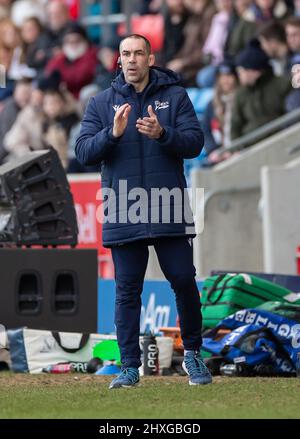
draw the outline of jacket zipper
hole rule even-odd
[[[144,174],[144,151],[143,149],[144,145],[144,141],[143,134],[139,133],[141,138],[140,146],[141,166],[142,173],[141,177],[142,183],[142,187],[146,189],[145,187]],[[139,110],[139,116],[142,120],[143,114],[143,110],[145,98],[145,94],[144,96],[143,94],[141,102],[138,98]],[[147,205],[148,211],[148,220],[146,223],[146,229],[148,237],[152,237],[151,229],[149,221],[149,215],[150,211],[149,206],[149,196],[148,199],[148,207]]]

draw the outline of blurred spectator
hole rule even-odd
[[[11,6],[13,2],[13,0],[0,0],[0,20],[3,18],[9,17],[10,15],[11,10]]]
[[[209,32],[213,16],[216,11],[214,3],[208,0],[184,0],[184,5],[190,14],[183,29],[184,41],[182,48],[177,53],[171,61],[167,63],[167,68],[180,73],[183,78],[183,82],[185,86],[194,86],[197,71],[203,66],[203,54],[202,49]]]
[[[300,63],[298,59],[296,59],[294,64],[290,64],[291,70],[290,75],[292,87],[293,87],[292,91],[289,93],[286,99],[285,106],[287,112],[290,112],[296,109],[300,108]]]
[[[286,4],[283,0],[254,0],[253,4],[250,9],[251,9],[252,14],[249,14],[248,19],[254,21],[259,24],[265,22],[269,21],[273,19],[284,19],[291,14]]]
[[[184,0],[166,0],[166,10],[164,16],[165,25],[164,34],[164,38],[163,47],[158,56],[157,59],[159,63],[164,66],[170,61],[174,58],[175,54],[180,50],[184,41],[183,30],[188,17],[187,11],[184,6]]]
[[[300,90],[299,85],[300,87],[299,80],[299,74],[300,72],[298,68],[295,73],[298,75],[298,79],[297,77],[294,84],[294,82],[291,83],[295,86],[296,84],[298,88],[293,89],[286,97],[285,106],[286,111],[289,112],[293,111],[296,109],[300,108]],[[293,79],[293,75],[292,73],[292,77]]]
[[[13,125],[4,138],[3,143],[5,150],[7,153],[6,161],[22,156],[32,149],[37,150],[43,148],[42,141],[42,128],[43,116],[42,107],[44,92],[37,83],[36,88],[33,88],[31,95],[30,102],[18,115]]]
[[[290,17],[285,23],[285,28],[288,47],[291,53],[290,52],[289,62],[289,66],[291,69],[291,66],[298,63],[300,64],[300,17]]]
[[[208,155],[207,163],[212,164],[219,162],[226,157],[223,155],[219,155],[217,149],[221,147],[227,148],[231,143],[231,126],[232,110],[235,93],[238,86],[237,74],[234,66],[231,62],[225,61],[217,67],[217,74],[215,88],[215,94],[213,99],[206,108],[202,122],[202,126],[205,137],[205,150]]]
[[[98,56],[99,62],[97,66],[96,71],[94,82],[99,88],[99,90],[104,90],[110,87],[113,79],[115,78],[118,66],[119,49],[119,45],[121,38],[116,37],[102,46],[98,52]]]
[[[140,15],[155,14],[159,12],[160,12],[163,2],[162,0],[141,0],[138,2],[138,6],[137,11]]]
[[[78,122],[71,130],[69,138],[68,153],[69,164],[67,170],[68,173],[76,173],[95,172],[99,172],[100,165],[94,166],[84,166],[79,163],[76,158],[75,153],[75,147],[77,138],[80,132],[80,122]],[[87,105],[90,98],[94,96],[100,91],[98,86],[96,84],[92,84],[82,88],[79,96],[79,100],[81,108],[81,112],[84,113]]]
[[[229,56],[234,56],[240,51],[244,48],[251,39],[255,33],[255,24],[245,19],[250,13],[250,7],[252,3],[252,0],[233,0],[234,8],[231,14],[228,29],[228,34],[224,49],[225,53]]]
[[[270,63],[276,76],[280,76],[290,72],[288,66],[289,52],[284,25],[278,22],[273,20],[262,27],[258,33],[258,38],[260,42],[262,48],[270,59]]]
[[[24,51],[26,64],[30,67],[35,69],[38,73],[42,73],[43,70],[47,62],[47,49],[51,43],[50,42],[50,36],[43,29],[42,25],[39,20],[35,17],[31,17],[24,21],[21,30],[21,34],[23,42]]]
[[[13,96],[9,98],[5,101],[3,109],[0,114],[0,163],[2,163],[3,159],[7,154],[4,148],[3,144],[3,140],[6,133],[10,130],[16,119],[18,114],[22,109],[26,107],[30,100],[32,88],[31,80],[27,79],[22,79],[17,82],[14,89]]]
[[[209,61],[210,64],[216,65],[223,61],[224,51],[224,46],[227,38],[229,22],[231,13],[233,8],[233,4],[232,0],[214,0],[217,11],[212,20],[212,21],[208,36],[206,40],[203,48],[203,52]]]
[[[232,139],[238,138],[281,116],[285,112],[284,103],[287,95],[291,89],[291,85],[289,79],[284,77],[275,77],[272,70],[267,56],[263,50],[259,47],[258,42],[252,41],[243,51],[238,54],[236,61],[238,74],[241,86],[237,91],[234,101],[234,105],[232,115]]]
[[[49,49],[51,49],[51,57],[57,55],[61,53],[61,49],[63,36],[67,28],[70,23],[69,10],[66,4],[61,0],[53,0],[48,3],[46,11],[47,13],[47,17],[48,31],[50,36],[51,42]]]
[[[285,4],[286,4],[288,8],[292,10],[294,6],[294,1],[296,0],[285,0]]]
[[[20,79],[23,77],[35,77],[35,72],[31,69],[26,66],[24,58],[24,54],[21,43],[21,38],[19,30],[9,18],[0,21],[0,63],[5,67],[7,76],[9,79],[16,80]]]
[[[11,11],[11,18],[15,25],[19,27],[23,25],[24,21],[31,17],[36,17],[40,22],[45,23],[46,19],[46,15],[45,6],[46,2],[43,0],[18,0],[13,3]]]
[[[61,76],[55,72],[50,76],[48,77],[42,77],[36,81],[33,85],[29,104],[25,108],[20,111],[14,123],[11,128],[4,137],[3,144],[6,152],[9,154],[6,160],[21,156],[32,149],[41,149],[44,147],[42,139],[42,125],[44,120],[43,105],[44,94],[46,90],[58,89]]]
[[[300,17],[300,0],[294,0],[293,4],[294,10],[294,14],[295,16]]]
[[[67,89],[77,98],[82,87],[92,82],[95,76],[97,61],[97,51],[96,47],[90,45],[85,30],[78,23],[70,23],[65,31],[63,38],[63,53],[58,55],[48,62],[45,72],[50,73],[56,70],[60,72],[62,80],[66,85]]]
[[[214,0],[217,11],[213,18],[207,39],[206,40],[203,49],[203,62],[208,64],[198,72],[196,82],[199,87],[213,87],[216,79],[216,65],[223,61],[224,55],[224,48],[226,41],[230,19],[233,8],[232,0]]]
[[[290,11],[283,0],[257,0],[249,2],[247,9],[243,12],[243,16],[236,24],[230,36],[230,40],[227,45],[228,54],[235,55],[244,48],[249,41],[255,36],[257,30],[265,23],[274,19],[281,20],[285,19],[290,15]]]
[[[46,146],[51,145],[56,150],[65,169],[68,167],[68,145],[70,132],[73,126],[78,123],[79,119],[78,115],[75,110],[70,111],[67,101],[63,93],[58,90],[49,90],[44,93],[43,109],[45,117],[43,123],[43,144]]]
[[[20,46],[21,41],[19,33],[17,28],[11,20],[10,18],[5,18],[0,21],[0,62],[5,68],[7,73],[9,71],[12,61],[14,53],[16,47]]]
[[[24,61],[24,55],[21,44],[20,34],[17,28],[9,18],[5,18],[0,21],[0,63],[5,70],[6,82],[6,88],[0,88],[0,101],[2,101],[12,94],[14,87],[14,81],[26,77],[30,78],[34,77],[36,73],[35,70],[29,68]]]

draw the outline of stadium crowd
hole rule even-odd
[[[204,107],[199,115],[205,135],[205,148],[197,164],[211,166],[232,155],[226,149],[232,141],[250,132],[287,112],[300,107],[300,90],[292,86],[291,68],[300,64],[300,0],[146,0],[137,2],[135,13],[141,17],[150,16],[164,17],[161,49],[156,53],[157,65],[181,73],[183,85],[189,90],[197,90],[201,100],[201,92],[208,89],[213,91],[211,100]],[[6,81],[5,87],[0,88],[0,163],[4,163],[32,149],[39,149],[51,145],[57,150],[67,173],[97,171],[92,167],[82,167],[75,158],[74,147],[79,130],[79,123],[89,98],[109,86],[118,72],[118,48],[120,37],[117,27],[114,28],[114,37],[104,41],[98,27],[82,27],[76,9],[76,0],[0,0],[0,65]],[[92,10],[99,14],[99,1],[87,0]],[[119,1],[114,1],[115,12],[119,12]]]

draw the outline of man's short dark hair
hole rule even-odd
[[[130,34],[122,38],[122,39],[119,46],[119,50],[120,52],[121,45],[123,41],[129,38],[140,39],[144,40],[146,48],[147,53],[150,54],[151,54],[152,50],[150,41],[144,36],[139,34]]]
[[[22,78],[18,80],[17,80],[15,84],[15,88],[18,85],[28,85],[28,86],[32,84],[32,79],[30,78]]]
[[[282,43],[286,43],[286,35],[285,30],[283,25],[277,21],[271,21],[263,26],[259,31],[257,36],[263,38],[268,41],[273,40],[275,40]]]
[[[56,96],[60,98],[63,102],[66,102],[66,97],[62,91],[58,89],[53,89],[52,88],[45,90],[44,95],[45,96]]]
[[[300,17],[294,16],[290,16],[292,17],[287,18],[284,23],[286,27],[287,25],[295,27],[300,28]]]

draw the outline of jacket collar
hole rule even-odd
[[[165,87],[177,84],[179,84],[181,80],[180,76],[176,73],[168,69],[164,69],[156,66],[150,68],[149,77],[149,82],[147,86],[145,91],[146,95],[150,95],[155,93],[159,89],[162,87]],[[123,72],[121,72],[112,83],[112,88],[124,96],[127,97],[131,96],[134,92],[134,87],[130,84],[126,83]]]

